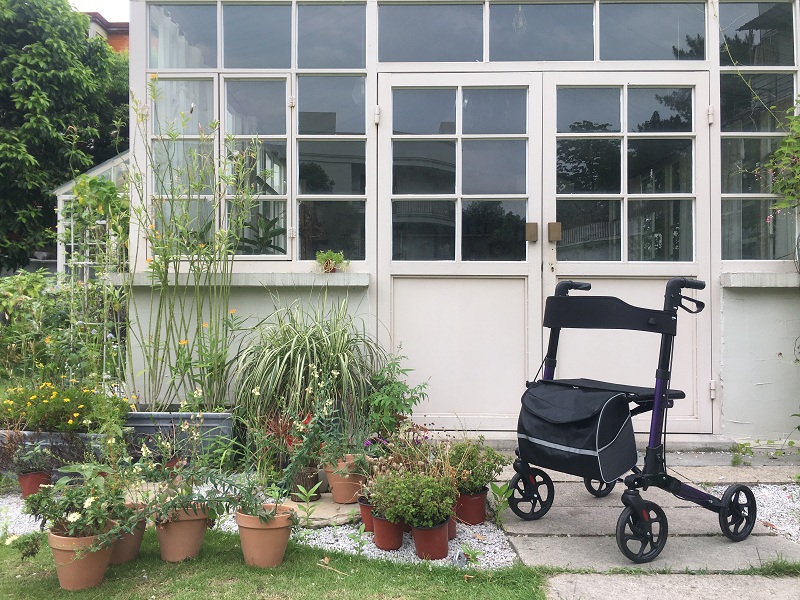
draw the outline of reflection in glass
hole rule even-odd
[[[229,155],[229,165],[231,170],[236,167],[238,172],[243,174],[247,179],[246,185],[250,193],[257,195],[285,195],[287,191],[286,162],[286,141],[257,141],[237,140],[231,145],[235,155]],[[227,193],[234,193],[233,186],[230,186]],[[239,188],[245,188],[243,184]]]
[[[394,200],[392,204],[392,260],[455,260],[455,202],[447,200],[420,200],[406,201]]]
[[[366,9],[364,4],[308,5],[300,4],[298,8],[298,40],[297,45],[299,68],[364,68],[366,64]]]
[[[489,37],[491,61],[560,61],[593,60],[593,4],[512,4],[508,5],[491,3],[490,8],[490,30]]]
[[[630,200],[628,204],[628,257],[630,261],[693,261],[693,200],[662,199],[664,200]]]
[[[526,200],[517,201],[464,201],[462,205],[462,259],[466,261],[521,261],[526,259],[525,225],[526,209]]]
[[[226,84],[227,91],[226,102],[226,131],[234,135],[286,135],[286,80],[280,80],[229,80]]]
[[[621,257],[620,214],[620,200],[557,200],[557,221],[562,223],[562,240],[557,243],[557,261],[619,261]]]
[[[365,194],[366,185],[365,172],[365,143],[361,141],[319,141],[306,140],[298,142],[299,168],[299,193],[304,194]]]
[[[705,60],[705,3],[620,3],[600,2],[600,60]]]
[[[464,134],[524,134],[527,130],[527,92],[523,89],[467,88],[463,90],[463,105],[462,128]]]
[[[315,260],[317,251],[333,250],[342,252],[346,260],[365,260],[365,201],[352,201],[334,200],[332,201],[301,201],[299,207],[300,260]]]
[[[186,135],[199,135],[204,132],[208,134],[211,130],[210,124],[214,119],[213,84],[212,80],[178,80],[160,79],[155,82],[155,94],[153,100],[153,128],[156,135],[175,133]]]
[[[628,95],[628,132],[685,132],[692,131],[693,124],[692,95],[692,88],[629,88]]]
[[[720,75],[721,109],[721,131],[757,131],[766,132],[779,131],[785,124],[786,111],[793,106],[794,92],[794,77],[790,74],[746,73]]]
[[[302,76],[298,79],[299,134],[365,134],[365,77],[361,76],[344,77]]]
[[[207,142],[180,140],[154,140],[153,145],[153,185],[154,193],[158,195],[181,196],[189,196],[208,195],[212,194],[215,167],[213,147],[211,143]]]
[[[462,145],[462,188],[464,194],[526,194],[526,173],[527,169],[526,142],[522,140],[463,140]]]
[[[223,3],[224,39],[223,43],[224,63],[225,68],[289,68],[291,64],[291,5],[260,5],[248,6]]]
[[[393,193],[400,194],[455,194],[455,173],[456,145],[455,141],[408,141],[394,140],[393,145]]]
[[[780,140],[776,138],[723,138],[721,142],[722,156],[722,193],[771,193],[770,178],[766,176],[760,168],[779,145]]]
[[[456,106],[456,89],[431,89],[395,88],[393,92],[393,134],[409,134],[422,135],[429,134],[455,134]]]
[[[596,132],[621,132],[621,88],[569,88],[559,87],[557,93],[557,133]]]
[[[244,255],[285,255],[287,251],[286,224],[286,203],[282,201],[258,201],[252,206],[248,218],[244,220],[244,226],[239,232],[239,243],[237,249],[237,254]],[[236,219],[237,215],[231,214],[230,219]],[[233,210],[229,203],[228,210]]]
[[[149,43],[150,51],[149,66],[153,69],[178,68],[213,68],[217,66],[217,46],[216,5],[191,5],[165,4],[157,5],[149,4]]]
[[[771,209],[772,200],[754,199],[724,199],[722,203],[722,260],[792,260],[795,256],[796,218],[794,210],[776,212]]]
[[[483,6],[479,4],[427,4],[382,4],[378,6],[379,30],[379,62],[479,62],[483,60]]]
[[[794,65],[794,42],[792,4],[788,2],[774,3],[747,3],[719,2],[720,35],[720,64],[724,66],[733,65]]]
[[[177,246],[178,252],[182,255],[194,254],[200,251],[213,240],[215,232],[215,213],[213,203],[205,199],[173,198],[153,198],[152,202],[162,204],[155,210],[156,218],[154,224],[156,232],[160,233],[160,238],[154,239],[167,239],[170,248]]]
[[[628,193],[691,193],[693,188],[692,149],[692,139],[631,139],[628,145]]]
[[[565,139],[557,141],[557,193],[619,193],[621,186],[621,142],[616,139],[593,138],[591,139]]]

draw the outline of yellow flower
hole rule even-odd
[[[205,321],[202,325],[203,328],[208,328],[209,324],[206,322]]]
[[[230,309],[228,313],[232,315],[236,313],[236,309]]]
[[[49,403],[49,400],[48,399],[44,399],[42,402],[45,404]]]
[[[75,412],[74,414],[73,412],[73,417],[77,417],[75,418],[79,417],[79,413]]]
[[[50,336],[46,336],[45,340],[43,341],[47,344],[51,343],[52,339]]]
[[[70,402],[70,398],[64,398],[64,403],[68,403]]]
[[[37,399],[37,395],[33,394],[35,395],[30,396],[30,400],[34,400]]]
[[[81,403],[79,406],[78,404],[78,409],[83,409],[84,407],[83,403],[82,405]]]
[[[187,339],[183,339],[179,341],[179,345],[186,345],[188,344],[188,340]]]
[[[70,425],[72,425],[74,423],[73,419],[70,419],[66,422]]]

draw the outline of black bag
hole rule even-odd
[[[569,474],[606,482],[614,481],[633,467],[638,461],[627,396],[620,392],[583,388],[551,382],[540,381],[530,384],[522,397],[522,404],[518,424],[519,458],[533,465]]]

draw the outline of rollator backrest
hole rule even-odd
[[[546,299],[545,311],[543,325],[551,329],[571,328],[576,329],[618,329],[644,331],[675,336],[677,331],[677,318],[675,313],[663,310],[646,309],[630,305],[616,297],[604,296],[551,296]]]

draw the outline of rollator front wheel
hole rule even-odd
[[[723,534],[734,542],[738,542],[747,538],[753,530],[757,514],[757,509],[754,494],[748,486],[740,484],[735,484],[727,488],[722,499],[722,507],[719,513],[719,523]]]
[[[666,544],[668,532],[668,522],[665,514],[659,505],[649,501],[644,501],[644,510],[647,522],[644,514],[640,514],[630,507],[626,507],[620,515],[616,528],[616,541],[621,552],[630,560],[636,563],[645,563],[654,560],[660,553]]]
[[[513,494],[509,497],[509,506],[514,514],[524,520],[530,521],[539,519],[547,513],[552,506],[554,495],[554,485],[548,474],[540,469],[533,468],[528,470],[525,481],[519,473],[514,475],[509,484]]]
[[[600,498],[608,496],[614,488],[616,484],[616,480],[608,483],[598,480],[588,478],[584,478],[584,484],[588,492],[594,496]]]

